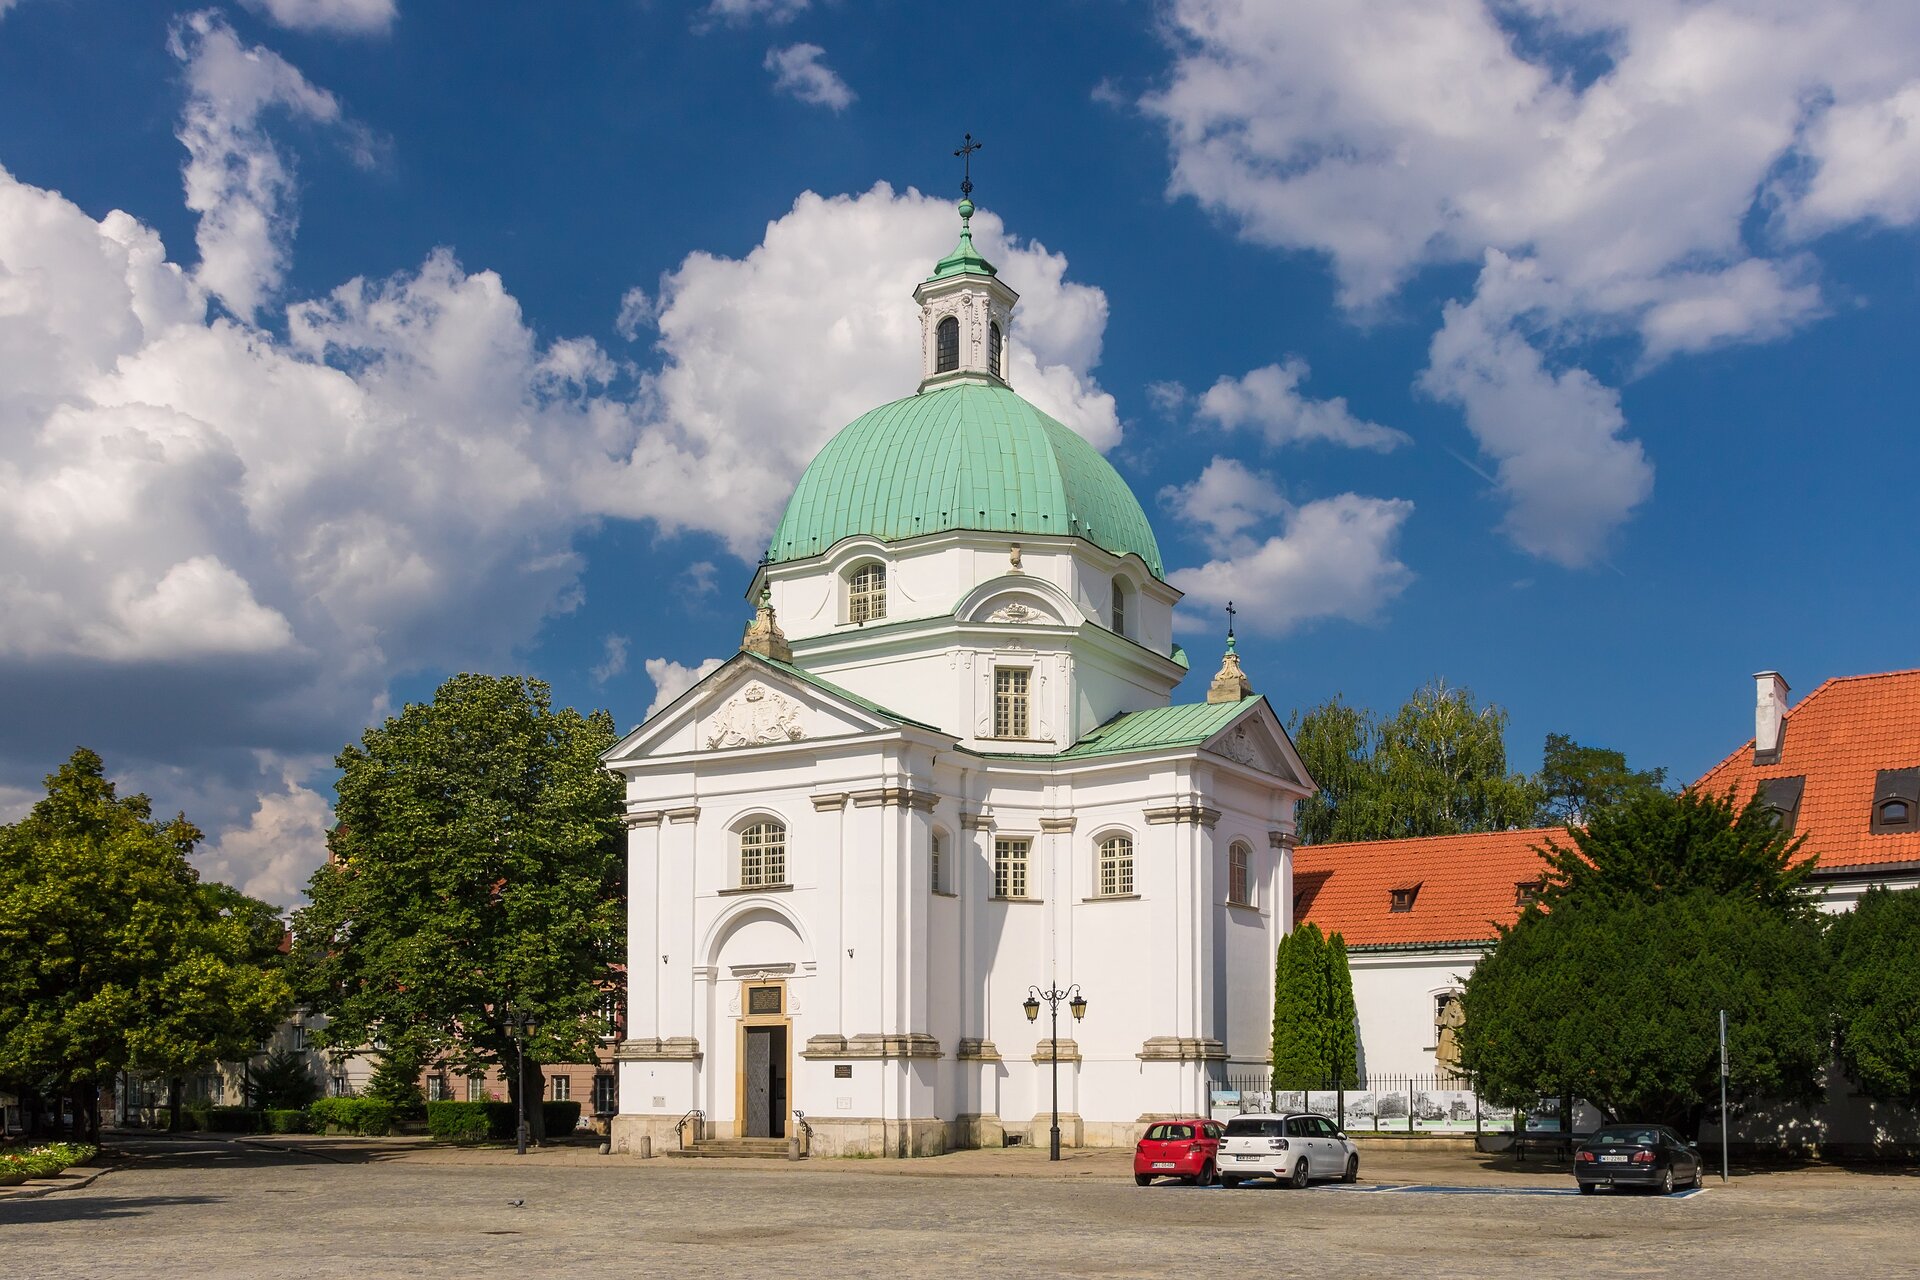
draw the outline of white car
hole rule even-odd
[[[1230,1118],[1219,1146],[1217,1167],[1221,1183],[1230,1188],[1249,1178],[1273,1177],[1292,1187],[1305,1188],[1312,1179],[1337,1179],[1351,1183],[1358,1179],[1359,1149],[1329,1118],[1311,1113],[1275,1114],[1253,1113]]]

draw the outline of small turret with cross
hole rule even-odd
[[[1213,704],[1238,702],[1254,695],[1254,691],[1241,666],[1233,624],[1238,611],[1230,600],[1226,606],[1229,622],[1222,665],[1209,686],[1207,702]]]
[[[971,157],[984,145],[968,134],[953,156],[963,159],[962,199],[957,207],[962,222],[959,242],[913,293],[921,307],[923,330],[923,372],[921,392],[960,382],[1009,386],[1011,316],[1018,295],[997,277],[997,269],[978,252],[972,240]]]

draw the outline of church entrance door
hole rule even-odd
[[[745,1028],[743,1070],[745,1137],[780,1138],[785,1136],[788,1093],[787,1070],[787,1028],[783,1026],[753,1027]]]

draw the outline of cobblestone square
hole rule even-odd
[[[1253,1272],[1268,1276],[1503,1276],[1721,1274],[1920,1276],[1920,1176],[1815,1168],[1738,1177],[1697,1197],[1537,1195],[1133,1187],[1123,1152],[1074,1152],[1058,1167],[1031,1152],[973,1152],[922,1161],[811,1161],[799,1165],[625,1159],[576,1150],[546,1152],[450,1151],[409,1142],[162,1142],[85,1187],[34,1199],[0,1199],[0,1251],[7,1274],[31,1280],[522,1275],[526,1276],[990,1274],[1112,1276]],[[1563,1174],[1498,1167],[1480,1156],[1373,1155],[1362,1186],[1428,1184],[1485,1192],[1567,1187]]]

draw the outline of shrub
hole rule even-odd
[[[313,1102],[305,1112],[316,1131],[335,1131],[372,1136],[385,1135],[391,1131],[395,1109],[390,1103],[374,1098],[347,1097],[323,1099]]]
[[[262,1113],[256,1109],[233,1106],[220,1106],[208,1109],[206,1129],[211,1132],[226,1133],[256,1133],[262,1130]]]
[[[477,1143],[492,1137],[492,1111],[504,1104],[480,1102],[436,1101],[427,1103],[427,1123],[430,1136],[437,1141],[467,1144]],[[507,1130],[510,1135],[513,1121],[510,1107],[507,1111]]]
[[[182,1106],[181,1110],[182,1128],[186,1130],[206,1132],[211,1128],[210,1114],[212,1107],[208,1104]]]
[[[313,1128],[308,1112],[303,1109],[269,1109],[263,1112],[265,1131],[272,1133],[282,1134],[311,1132]]]
[[[575,1131],[581,1112],[581,1103],[577,1101],[542,1101],[541,1106],[544,1131],[548,1138],[564,1138]]]
[[[32,1178],[53,1176],[72,1166],[85,1163],[98,1154],[98,1148],[88,1144],[50,1143],[15,1154],[0,1154],[0,1176],[12,1174]]]

